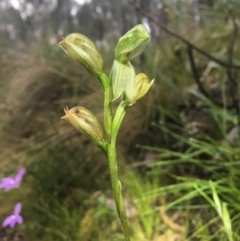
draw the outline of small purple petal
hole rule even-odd
[[[3,221],[2,226],[3,227],[5,227],[9,225],[12,229],[14,227],[16,223],[17,223],[21,224],[23,221],[23,219],[21,215],[18,214],[20,213],[22,206],[22,205],[20,202],[16,204],[14,208],[13,214],[9,216]]]
[[[20,212],[22,207],[22,205],[20,202],[16,204],[14,208],[13,214],[15,215],[19,215]]]
[[[2,225],[2,227],[5,227],[9,225],[12,229],[16,224],[17,223],[21,224],[23,221],[23,219],[21,215],[18,215],[14,216],[16,215],[12,215],[8,217],[7,217],[4,221]]]
[[[9,177],[8,178],[4,178],[1,180],[0,187],[1,188],[5,189],[5,191],[9,191],[8,190],[15,187],[16,185],[15,180],[13,178]]]
[[[17,224],[15,223],[17,223],[21,224],[23,221],[23,219],[21,215],[11,215],[11,219],[8,225],[12,228]]]
[[[5,227],[11,223],[14,218],[14,215],[10,215],[12,216],[8,216],[4,221],[3,220],[2,227]]]
[[[13,178],[9,177],[1,179],[1,184],[0,185],[5,185],[5,184],[14,182]]]
[[[16,223],[16,220],[15,219],[13,220],[12,221],[9,225],[11,228],[15,228],[14,227]]]
[[[21,215],[17,215],[16,218],[16,222],[20,224],[23,222],[23,219]]]
[[[17,223],[21,224],[23,221],[23,219],[21,215],[12,215],[8,217],[4,220],[4,221],[2,225],[2,227],[5,227],[9,225],[12,229],[16,224]]]
[[[20,182],[23,177],[24,173],[25,175],[26,170],[25,168],[21,168],[17,174],[14,178],[10,177],[4,178],[1,180],[0,181],[0,190],[1,188],[4,189],[6,191],[7,191],[13,188],[19,188]]]
[[[14,227],[16,224],[17,223],[21,224],[23,221],[22,217],[19,215],[15,216],[15,217],[11,222],[9,225],[11,228],[15,228]]]
[[[26,169],[25,168],[21,168],[18,173],[17,173],[15,177],[15,181],[19,183],[23,177],[26,171]]]

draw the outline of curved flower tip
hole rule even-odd
[[[23,219],[21,215],[19,214],[21,210],[22,205],[20,204],[22,203],[17,203],[14,208],[13,214],[9,216],[3,221],[2,226],[3,227],[9,226],[13,229],[16,224],[17,223],[21,224],[23,221]]]
[[[4,178],[0,180],[0,190],[1,188],[4,189],[6,191],[7,191],[13,188],[18,188],[23,177],[26,171],[26,169],[25,168],[21,168],[18,173],[17,173],[15,177],[10,177]]]

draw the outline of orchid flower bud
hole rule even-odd
[[[141,54],[144,50],[147,44],[150,39],[150,36],[145,26],[141,24],[140,24],[138,25],[137,25],[120,38],[117,45],[115,49],[115,59],[122,63],[126,63],[130,61],[133,58]]]
[[[153,85],[154,81],[154,78],[149,84],[149,79],[146,74],[142,73],[136,75],[135,80],[135,88],[134,93],[131,98],[127,99],[128,105],[129,106],[133,105],[133,104],[147,93],[152,85]]]
[[[68,107],[64,108],[65,116],[61,117],[61,119],[69,121],[72,126],[74,127],[81,133],[93,142],[96,146],[100,146],[101,147],[105,143],[103,130],[100,123],[99,122],[95,115],[88,110],[83,107],[77,106],[70,109],[66,108]]]
[[[114,61],[111,73],[112,86],[113,94],[113,101],[117,99],[124,93],[127,97],[127,98],[131,98],[132,93],[133,94],[135,87],[135,72],[134,68],[131,64],[130,62],[124,64],[116,60],[114,60]]]
[[[59,43],[58,44],[69,56],[78,62],[85,66],[90,73],[95,76],[98,77],[103,73],[103,60],[101,55],[98,51],[95,45],[90,39],[83,35],[78,33],[72,33],[65,38]]]

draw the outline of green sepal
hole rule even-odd
[[[125,34],[120,38],[117,45],[115,49],[115,59],[122,63],[126,63],[130,61],[135,57],[141,54],[144,50],[146,46],[150,39],[150,36],[145,26],[141,24],[137,25]]]

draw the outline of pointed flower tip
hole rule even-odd
[[[61,35],[62,41],[61,41],[57,44],[62,44],[60,43],[64,42],[65,38],[62,36]]]
[[[67,120],[68,120],[68,114],[69,110],[68,107],[65,107],[63,108],[65,115],[60,118],[60,119]]]
[[[150,83],[149,84],[150,87],[154,84],[155,80],[156,79],[152,79]]]
[[[61,41],[56,44],[61,47],[62,43],[62,41]]]

